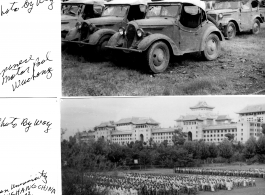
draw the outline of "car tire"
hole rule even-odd
[[[167,68],[169,64],[170,56],[170,52],[168,47],[164,42],[160,41],[153,43],[149,48],[146,54],[146,60],[148,64],[149,68],[149,72],[150,71],[155,74],[164,72]]]
[[[97,45],[96,44],[96,48],[97,56],[105,60],[109,60],[110,58],[110,54],[109,49],[108,49],[105,47],[107,44],[111,36],[109,35],[104,35],[99,41]]]
[[[205,60],[210,60],[208,61],[214,60],[219,56],[221,45],[219,37],[215,34],[212,34],[208,35],[208,36],[205,41],[205,46],[203,52],[202,50],[202,55]]]
[[[234,23],[233,22],[229,22],[226,27],[225,26],[224,33],[225,37],[229,40],[233,39],[236,35],[236,27]]]
[[[260,30],[260,21],[257,19],[255,19],[253,23],[251,32],[254,34],[259,34]]]

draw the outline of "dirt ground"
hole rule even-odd
[[[254,35],[247,33],[242,33],[238,35],[232,40],[226,41],[222,43],[222,52],[219,58],[214,61],[202,61],[200,55],[196,54],[189,54],[179,57],[174,57],[171,62],[169,67],[163,74],[151,75],[147,73],[137,64],[132,63],[116,64],[112,62],[102,61],[95,61],[89,60],[89,54],[86,50],[81,53],[67,50],[62,53],[62,91],[64,96],[129,96],[184,95],[232,95],[255,94],[265,94],[265,25],[263,22],[260,34]],[[128,62],[132,60],[128,58]]]

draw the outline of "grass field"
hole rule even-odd
[[[200,190],[199,195],[265,195],[265,180],[260,178],[255,178],[256,182],[256,187],[238,188],[236,188],[231,191],[224,190],[220,190],[216,192],[205,192],[201,191]],[[141,169],[143,170],[134,170],[115,172],[109,172],[106,174],[119,174],[117,175],[122,176],[127,172],[140,173],[145,174],[143,173],[152,174],[171,175],[175,175],[177,174],[173,173],[173,169],[145,169],[147,170]],[[246,170],[258,168],[265,168],[265,165],[245,165],[241,166],[235,165],[225,165],[221,166],[214,166],[215,169],[236,170],[234,169]],[[204,168],[209,168],[209,166],[208,166]]]
[[[62,91],[64,96],[141,96],[172,95],[225,95],[252,94],[257,92],[259,94],[265,94],[265,68],[264,64],[265,60],[265,24],[262,24],[261,34],[255,35],[245,33],[238,35],[233,40],[225,41],[222,45],[222,51],[220,56],[217,60],[211,61],[203,61],[197,53],[172,58],[169,68],[163,74],[151,75],[145,72],[142,67],[144,64],[134,62],[134,58],[129,58],[126,55],[126,61],[122,64],[116,64],[112,62],[104,61],[94,61],[90,59],[89,51],[85,50],[81,52],[74,49],[67,50],[62,53]]]

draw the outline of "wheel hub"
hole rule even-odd
[[[163,50],[159,48],[157,48],[153,53],[153,62],[155,66],[160,66],[164,61],[165,55]]]
[[[255,32],[259,31],[258,30],[258,24],[256,22],[253,26],[254,33]]]
[[[216,51],[217,47],[217,43],[213,40],[212,39],[208,41],[207,44],[207,51],[209,55],[213,55]]]

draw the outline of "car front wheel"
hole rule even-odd
[[[168,47],[164,42],[160,41],[152,44],[149,48],[146,55],[147,62],[149,66],[149,70],[153,73],[155,73],[155,74],[164,72],[167,68],[169,64],[170,54],[169,48]]]
[[[260,30],[260,24],[259,20],[255,19],[253,24],[252,27],[252,33],[255,34],[259,34]]]
[[[236,35],[236,27],[234,23],[233,22],[229,22],[225,29],[224,33],[225,37],[229,40],[233,39]]]
[[[99,41],[96,47],[96,51],[98,56],[102,57],[103,59],[108,60],[110,59],[110,53],[109,49],[105,47],[107,44],[110,38],[110,36],[108,35],[104,35]]]
[[[220,41],[219,37],[215,34],[212,34],[208,35],[208,36],[205,41],[205,46],[203,51],[202,52],[202,56],[205,58],[203,59],[210,60],[214,60],[219,56],[221,45],[220,46]]]

